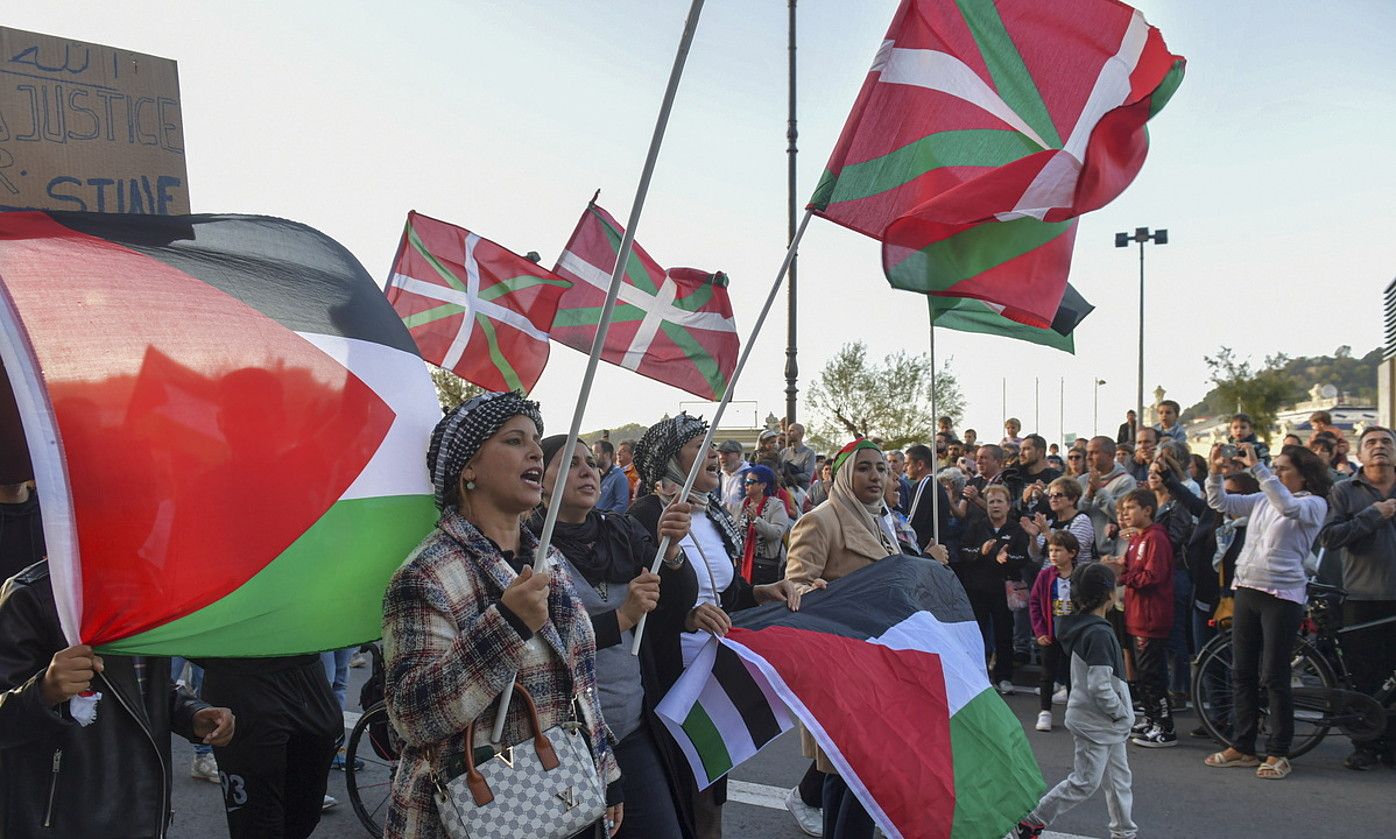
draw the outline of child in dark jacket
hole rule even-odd
[[[1174,582],[1172,549],[1166,529],[1153,521],[1158,506],[1155,494],[1147,489],[1136,489],[1120,500],[1118,515],[1123,534],[1130,536],[1126,554],[1107,560],[1125,588],[1125,628],[1133,640],[1136,681],[1145,710],[1145,719],[1135,727],[1131,742],[1139,746],[1155,748],[1175,746],[1177,741],[1167,693],[1167,646],[1174,618],[1173,586]]]
[[[1132,819],[1132,777],[1124,745],[1133,719],[1132,703],[1124,672],[1122,649],[1104,615],[1114,602],[1116,574],[1101,562],[1081,566],[1071,575],[1070,586],[1074,614],[1061,616],[1056,625],[1061,645],[1070,657],[1070,691],[1064,723],[1074,736],[1074,763],[1072,773],[1047,793],[1030,813],[1019,822],[1015,834],[1018,839],[1037,837],[1057,817],[1091,796],[1103,782],[1110,819],[1109,828],[1111,839],[1134,839],[1138,830]]]
[[[1045,540],[1050,567],[1036,577],[1029,599],[1029,612],[1034,637],[1041,650],[1041,673],[1039,687],[1040,711],[1035,728],[1039,731],[1051,731],[1053,722],[1051,709],[1054,685],[1058,682],[1067,683],[1067,660],[1056,632],[1057,619],[1073,614],[1071,579],[1081,547],[1074,534],[1066,529],[1050,531]]]

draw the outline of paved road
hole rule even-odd
[[[1396,771],[1385,768],[1360,774],[1341,767],[1348,743],[1334,736],[1297,762],[1294,774],[1283,782],[1261,781],[1245,770],[1217,770],[1204,767],[1200,761],[1216,747],[1208,741],[1183,737],[1176,748],[1160,750],[1130,749],[1134,776],[1135,816],[1144,837],[1191,839],[1198,837],[1350,837],[1387,834],[1396,805]],[[734,772],[732,800],[725,809],[725,834],[733,838],[796,839],[802,836],[779,802],[785,790],[797,783],[806,766],[794,733],[784,736]],[[176,738],[175,820],[170,839],[196,839],[227,836],[218,786],[188,778],[192,747]],[[1037,695],[1024,693],[1006,699],[1023,724],[1049,786],[1070,772],[1072,748],[1070,734],[1062,729],[1042,734],[1031,729],[1037,713]],[[341,800],[340,806],[327,812],[315,834],[317,838],[366,836],[348,806],[343,773],[331,772],[330,793]],[[1062,818],[1053,828],[1070,836],[1104,836],[1107,819],[1103,797],[1098,796]],[[366,670],[353,670],[349,702],[354,705]],[[1190,712],[1178,717],[1180,731],[1195,725]]]

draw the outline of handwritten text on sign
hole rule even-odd
[[[30,208],[154,214],[186,214],[190,212],[176,61],[118,49],[0,27],[0,209]]]

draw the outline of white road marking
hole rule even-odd
[[[361,713],[349,711],[344,711],[343,714],[344,727],[346,731],[351,730],[358,722],[362,715]]]
[[[789,789],[764,784],[728,779],[728,800],[734,802],[778,810],[785,810],[785,798]],[[1090,837],[1047,831],[1042,834],[1042,839],[1088,839]]]

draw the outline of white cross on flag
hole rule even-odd
[[[549,351],[549,336],[561,296],[573,283],[473,232],[414,212],[410,212],[385,293],[414,338],[424,359],[488,390],[531,390],[545,367]]]
[[[662,269],[635,241],[601,358],[706,399],[721,400],[735,365],[740,347],[724,274],[689,268]],[[562,294],[551,337],[581,352],[590,352],[624,230],[614,218],[593,202],[588,205],[553,271],[574,283],[571,289]]]

